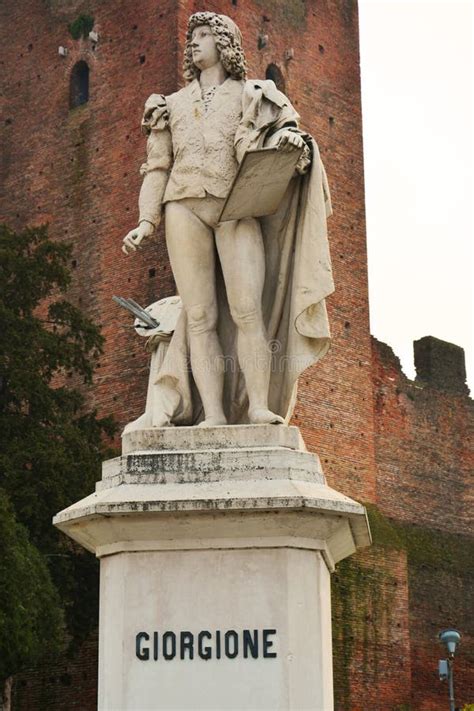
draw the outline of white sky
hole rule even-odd
[[[414,376],[412,341],[427,334],[458,344],[465,349],[469,385],[474,391],[473,204],[473,90],[474,86],[473,45],[474,0],[359,0],[366,192],[371,318],[371,331],[376,337],[392,346],[409,378]]]

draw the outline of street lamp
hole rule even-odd
[[[453,663],[457,645],[460,642],[461,636],[455,629],[448,629],[439,633],[438,638],[446,647],[448,655],[448,659],[440,660],[438,665],[439,673],[439,677],[442,681],[448,679],[450,711],[456,711],[455,705],[454,692]]]

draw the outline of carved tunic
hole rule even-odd
[[[204,99],[197,79],[179,91],[167,97],[154,93],[145,103],[142,128],[148,137],[147,158],[140,171],[145,178],[139,201],[140,219],[158,224],[163,203],[190,197],[201,198],[208,194],[220,198],[227,197],[240,162],[246,150],[262,145],[265,127],[273,126],[271,141],[276,144],[279,131],[285,129],[300,132],[298,128],[298,115],[287,99],[270,80],[236,80],[229,77],[224,83],[207,92]],[[301,174],[306,172],[310,163],[310,149],[305,147],[296,169]],[[255,96],[261,96],[262,100],[256,101]]]
[[[179,91],[167,97],[152,95],[147,102],[142,124],[149,135],[147,147],[147,162],[140,168],[143,175],[155,170],[170,171],[162,203],[189,197],[203,197],[207,194],[222,198],[227,196],[238,167],[234,145],[235,135],[242,116],[242,93],[245,82],[228,78],[224,83],[217,87],[209,100],[204,103],[199,82],[195,80]],[[148,219],[141,214],[139,219]]]

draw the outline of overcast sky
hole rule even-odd
[[[473,236],[473,85],[473,37],[474,3],[469,0],[359,0],[361,59],[371,319],[371,331],[376,337],[392,346],[408,376],[414,377],[412,341],[428,334],[457,344],[465,348],[470,388],[474,392],[474,293],[473,289],[474,259]]]

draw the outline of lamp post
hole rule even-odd
[[[439,660],[439,676],[441,680],[448,680],[450,711],[456,711],[454,695],[454,686],[453,665],[457,644],[460,642],[461,636],[455,629],[448,629],[439,633],[438,638],[446,647],[448,655],[448,659]]]

